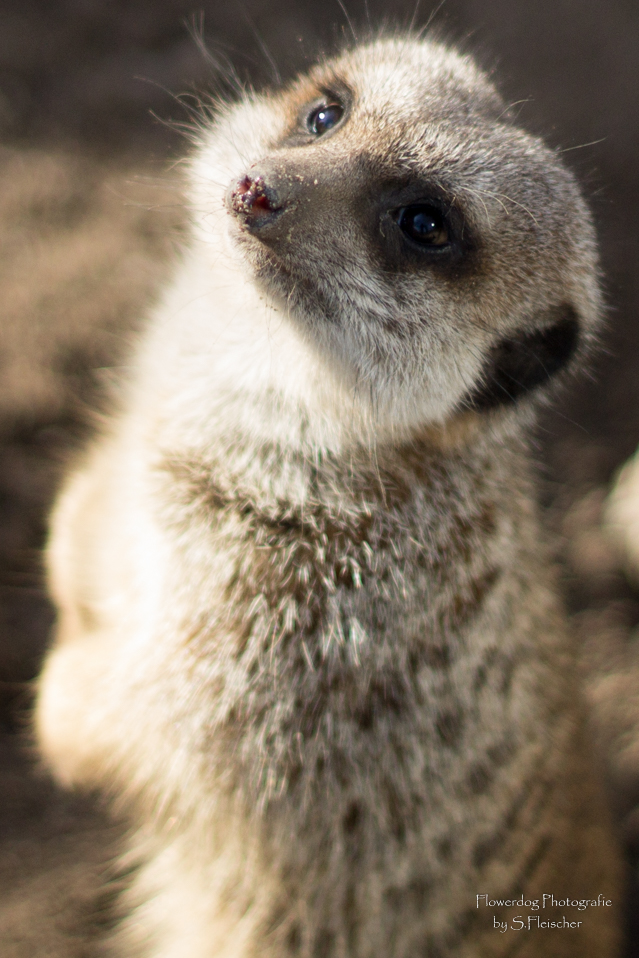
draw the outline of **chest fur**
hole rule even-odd
[[[381,789],[380,775],[393,780],[394,802],[406,821],[408,806],[415,803],[414,784],[430,780],[432,796],[455,780],[459,789],[488,787],[488,768],[497,769],[513,752],[518,731],[508,718],[514,673],[531,658],[531,637],[548,611],[522,566],[522,529],[527,519],[497,498],[495,485],[478,466],[471,473],[443,468],[391,470],[376,462],[376,472],[313,473],[298,501],[243,490],[240,483],[194,462],[168,463],[174,498],[163,519],[178,533],[185,577],[200,583],[198,603],[188,602],[189,622],[182,625],[192,687],[199,690],[203,718],[201,748],[212,768],[260,808],[283,799],[296,808],[327,790],[362,794]]]

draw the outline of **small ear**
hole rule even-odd
[[[475,388],[462,403],[463,407],[482,411],[514,403],[527,393],[536,389],[551,379],[566,366],[575,352],[579,341],[579,320],[572,306],[566,304],[556,310],[558,318],[544,329],[524,333],[502,340],[491,349],[483,372],[481,385]]]

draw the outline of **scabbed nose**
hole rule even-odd
[[[228,196],[228,202],[231,209],[242,221],[245,226],[250,229],[260,229],[272,223],[286,207],[285,199],[273,185],[267,183],[262,173],[246,174],[230,189]]]

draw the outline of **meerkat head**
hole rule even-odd
[[[207,195],[197,197],[208,229],[226,233],[252,282],[283,311],[329,378],[337,378],[375,415],[399,425],[443,423],[469,408],[492,417],[495,409],[524,408],[592,336],[600,309],[595,242],[590,217],[574,180],[553,151],[518,128],[494,87],[471,59],[432,42],[403,37],[372,42],[317,67],[280,93],[251,96],[228,110],[208,136],[194,166]],[[221,194],[213,212],[209,199],[216,190]]]

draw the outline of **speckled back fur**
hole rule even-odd
[[[43,754],[63,783],[107,791],[133,822],[129,864],[137,868],[108,951],[122,958],[493,958],[610,958],[617,953],[620,868],[585,731],[573,647],[538,518],[527,437],[537,401],[563,367],[578,364],[596,330],[600,306],[596,250],[590,217],[572,177],[549,149],[516,128],[494,88],[470,59],[429,41],[399,37],[352,49],[276,94],[252,94],[205,125],[191,167],[192,232],[179,268],[142,338],[122,406],[67,487],[56,510],[49,553],[52,588],[60,610],[59,634],[42,676],[36,724]],[[537,898],[546,893],[614,900],[572,930],[502,935],[491,923],[516,911],[477,909],[477,896]],[[427,213],[436,224],[430,240],[415,239],[405,223]],[[318,134],[311,121],[319,104],[334,108],[335,126]]]

